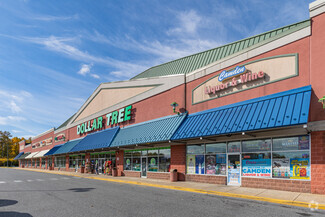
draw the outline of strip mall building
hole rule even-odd
[[[322,102],[325,91],[325,0],[319,0],[310,4],[310,19],[235,42],[153,67],[126,81],[102,83],[75,114],[57,128],[49,130],[33,138],[31,144],[20,143],[20,154],[16,157],[20,163],[20,167],[83,172],[91,172],[93,165],[97,162],[100,173],[105,173],[105,163],[110,162],[116,169],[118,176],[128,176],[158,179],[170,179],[170,171],[177,169],[179,181],[205,182],[219,184],[325,194],[325,112]]]

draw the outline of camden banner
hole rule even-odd
[[[251,159],[247,160],[242,160],[243,167],[242,172],[242,176],[245,177],[271,177],[272,168],[271,163],[271,159]]]

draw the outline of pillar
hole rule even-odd
[[[325,194],[325,131],[319,131],[317,132],[312,132],[311,135],[311,187],[311,191],[312,193],[321,194]]]
[[[178,173],[178,180],[181,181],[185,181],[186,167],[186,145],[184,144],[180,145],[172,145],[171,148],[171,170],[176,169],[177,169]]]
[[[118,150],[120,151],[116,151],[116,161],[117,175],[120,176],[124,176],[123,170],[124,168],[123,169],[124,165],[124,151],[122,150]]]

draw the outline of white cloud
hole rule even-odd
[[[124,61],[117,60],[113,58],[107,57],[101,57],[92,55],[87,52],[82,51],[75,47],[67,43],[74,41],[76,38],[63,38],[52,36],[45,38],[33,38],[27,37],[15,38],[22,40],[27,41],[38,44],[43,45],[48,49],[62,54],[66,55],[72,59],[80,61],[92,62],[112,67],[118,70],[123,72],[128,73],[132,72],[132,76],[141,72],[148,68],[148,65],[147,67],[141,64],[136,64]]]
[[[89,65],[85,64],[82,64],[81,68],[77,73],[84,76],[89,73],[92,66],[92,64],[87,64]]]
[[[185,33],[190,34],[196,34],[199,25],[203,19],[202,17],[198,15],[198,13],[194,10],[190,10],[188,11],[184,11],[180,12],[177,16],[178,20],[178,26],[167,31],[167,34],[174,34],[172,33],[183,34]]]
[[[19,122],[27,120],[26,119],[26,118],[19,116],[11,116],[3,117],[5,116],[0,116],[0,125],[7,125],[14,126],[16,125],[15,122]]]
[[[12,112],[17,113],[19,113],[23,110],[12,100],[10,103],[10,107]]]
[[[99,79],[101,77],[99,75],[95,74],[90,74],[90,76],[96,79]]]
[[[43,15],[38,15],[30,17],[30,19],[34,20],[45,21],[64,21],[68,20],[77,19],[79,18],[78,14],[74,14],[76,15],[68,16],[59,16]]]

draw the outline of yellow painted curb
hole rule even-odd
[[[167,189],[189,192],[204,194],[214,195],[228,197],[245,199],[249,199],[251,200],[267,202],[279,204],[293,206],[318,209],[325,210],[325,204],[313,204],[305,202],[294,201],[277,199],[271,198],[262,197],[247,195],[231,193],[214,191],[210,191],[206,190],[190,188],[175,186],[163,185],[147,183],[144,182],[130,181],[125,180],[108,178],[92,177],[87,177],[78,175],[57,173],[57,171],[52,172],[48,171],[40,171],[31,169],[30,171],[55,174],[60,175],[72,176],[77,177],[91,179],[104,181],[111,182],[127,184],[131,184],[135,185],[153,187]],[[14,169],[19,169],[24,170],[23,168],[11,168]]]

